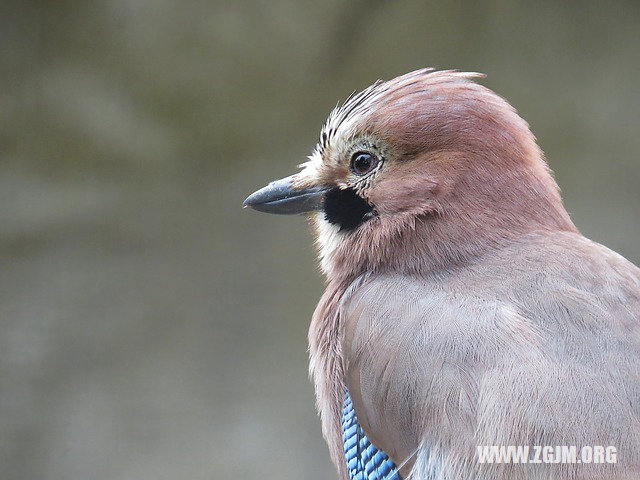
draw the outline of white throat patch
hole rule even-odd
[[[317,230],[317,244],[319,248],[319,254],[320,266],[323,273],[328,276],[331,270],[331,259],[335,250],[338,248],[344,234],[340,232],[340,229],[338,225],[330,223],[324,217],[324,212],[320,211],[315,214],[315,223]]]

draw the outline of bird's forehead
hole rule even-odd
[[[390,82],[383,82],[379,80],[367,88],[357,93],[352,93],[343,104],[335,107],[329,115],[321,129],[319,142],[316,150],[320,152],[321,157],[326,157],[343,147],[347,143],[357,137],[359,132],[362,128],[363,120],[377,108],[381,99],[389,89]]]

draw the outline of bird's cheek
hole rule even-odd
[[[437,185],[432,182],[421,181],[414,179],[405,179],[405,181],[386,181],[380,183],[373,188],[369,194],[369,200],[371,204],[375,205],[377,212],[383,215],[390,215],[403,212],[423,212],[433,208],[436,203],[437,198]]]

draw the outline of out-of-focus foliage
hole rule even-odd
[[[229,478],[329,479],[335,478],[313,409],[313,391],[306,377],[306,328],[322,286],[304,219],[262,216],[239,208],[244,196],[269,180],[288,174],[311,151],[324,117],[338,100],[376,80],[425,66],[481,71],[489,75],[483,82],[504,96],[528,119],[561,185],[568,209],[583,232],[639,263],[640,211],[640,87],[640,6],[635,2],[395,2],[380,0],[343,2],[155,0],[61,1],[6,1],[0,7],[0,392],[0,477],[19,480]]]

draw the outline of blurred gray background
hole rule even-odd
[[[58,1],[1,1],[0,12],[0,478],[9,480],[214,479],[335,479],[314,410],[313,390],[307,378],[306,330],[323,286],[305,219],[272,217],[240,209],[246,195],[270,180],[290,173],[311,151],[324,118],[337,101],[377,80],[425,66],[482,71],[489,76],[482,82],[507,98],[531,124],[562,188],[566,204],[579,229],[640,264],[640,54],[640,5],[636,2],[403,2],[359,0],[348,2],[154,0]]]

